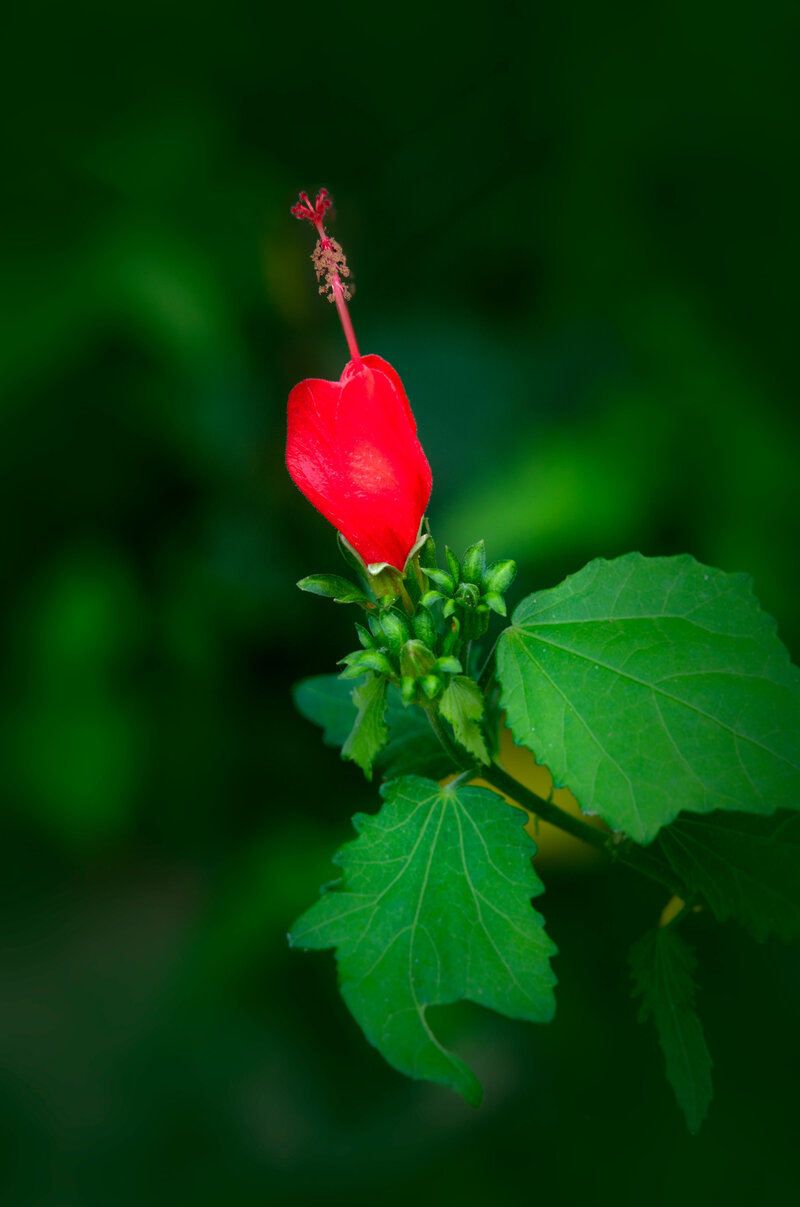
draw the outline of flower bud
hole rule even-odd
[[[400,654],[400,667],[402,676],[417,679],[421,678],[430,673],[434,668],[435,658],[433,652],[420,640],[410,640],[404,645]]]
[[[405,705],[413,704],[416,694],[416,681],[414,677],[406,676],[401,679],[400,686],[401,697]]]
[[[412,625],[415,637],[421,641],[430,648],[434,647],[438,635],[434,623],[428,611],[418,611],[414,616],[412,620]]]
[[[435,670],[441,673],[450,674],[461,674],[463,669],[462,665],[458,659],[452,656],[445,656],[436,660],[435,665]]]
[[[471,583],[465,582],[458,587],[455,598],[462,607],[472,608],[476,608],[480,601],[480,592],[479,587]]]
[[[380,626],[385,637],[389,653],[393,655],[399,654],[402,647],[411,635],[411,629],[407,620],[398,613],[392,610],[385,610],[380,615]]]
[[[426,676],[421,680],[420,685],[424,694],[431,700],[435,698],[438,693],[442,690],[443,686],[442,680],[436,674],[431,674]]]
[[[457,617],[452,617],[450,624],[442,642],[442,651],[444,655],[451,654],[458,643],[460,639],[460,630],[461,626]]]

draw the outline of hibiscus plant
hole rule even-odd
[[[313,260],[321,290],[337,307],[351,355],[339,381],[304,380],[289,394],[286,463],[296,486],[336,529],[346,574],[312,574],[297,586],[358,610],[357,647],[341,659],[342,673],[309,678],[296,686],[296,705],[365,775],[381,779],[379,812],[353,818],[357,836],[334,857],[342,873],[291,928],[290,942],[302,949],[335,947],[342,995],[368,1039],[398,1071],[447,1085],[477,1106],[482,1088],[471,1069],[437,1039],[427,1015],[428,1007],[468,1000],[515,1018],[544,1024],[555,1015],[554,945],[532,900],[545,890],[532,862],[536,819],[543,819],[663,886],[668,906],[629,953],[633,993],[641,999],[639,1017],[654,1021],[670,1081],[691,1131],[698,1130],[711,1101],[711,1062],[695,1006],[694,955],[685,937],[686,924],[698,910],[739,922],[758,940],[774,935],[789,942],[800,934],[800,675],[755,598],[749,578],[701,565],[690,556],[598,558],[552,589],[527,594],[495,640],[489,622],[507,615],[504,595],[516,576],[513,560],[489,561],[480,539],[459,558],[447,547],[441,557],[425,517],[433,481],[400,376],[385,360],[359,352],[348,308],[348,270],[341,247],[324,230],[331,197],[322,189],[313,204],[304,192],[292,212],[317,229]],[[510,776],[499,748],[503,726],[578,800],[574,814]]]

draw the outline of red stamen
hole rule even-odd
[[[329,300],[335,303],[353,361],[360,361],[360,356],[346,302],[351,296],[350,290],[342,281],[342,277],[350,277],[342,247],[325,232],[323,220],[325,214],[333,202],[327,190],[323,188],[318,193],[313,207],[307,193],[300,191],[298,203],[291,207],[291,213],[298,218],[310,221],[319,234],[319,241],[311,258],[314,266],[318,281],[323,281],[318,292],[329,295]]]

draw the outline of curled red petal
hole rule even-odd
[[[416,434],[416,423],[398,374],[385,360],[371,355],[348,363],[339,382],[312,379],[299,383],[289,395],[286,464],[295,483],[314,506],[339,530],[367,563],[385,562],[402,570],[416,540],[431,491],[431,471]]]

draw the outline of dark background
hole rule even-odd
[[[664,1079],[655,1033],[634,1023],[624,955],[665,904],[658,889],[602,867],[543,866],[547,927],[558,944],[559,1016],[547,1029],[507,1022],[470,1007],[441,1014],[445,1031],[485,1081],[485,1105],[476,1113],[442,1089],[403,1080],[367,1046],[337,995],[332,955],[289,952],[284,934],[333,871],[329,862],[355,811],[376,809],[376,793],[293,712],[288,692],[299,676],[330,671],[352,645],[350,612],[294,590],[302,574],[340,569],[331,530],[294,489],[282,465],[286,394],[302,376],[339,377],[347,353],[334,310],[315,297],[311,231],[288,215],[299,188],[329,187],[338,205],[331,231],[345,246],[358,290],[351,310],[362,349],[389,358],[405,380],[436,482],[429,513],[438,539],[458,549],[484,535],[490,556],[519,559],[517,594],[556,583],[596,554],[687,552],[728,571],[747,570],[795,657],[800,653],[797,458],[798,7],[788,1],[493,5],[217,5],[120,0],[114,4],[27,4],[4,18],[0,461],[3,525],[0,877],[0,1177],[3,1207],[130,1207],[193,1204],[476,1202],[784,1202],[795,1181],[798,973],[796,953],[698,917],[687,931],[700,956],[700,1010],[715,1063],[716,1097],[701,1135],[689,1138]]]

